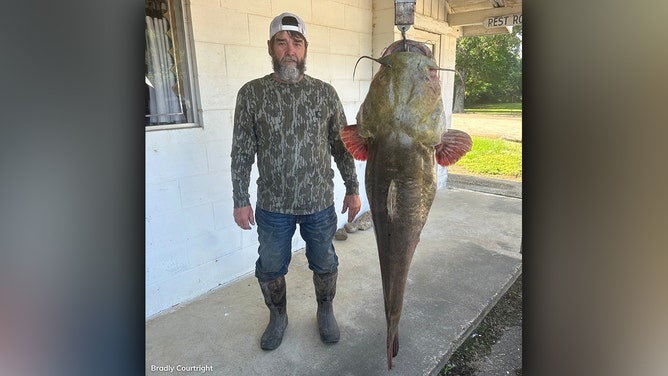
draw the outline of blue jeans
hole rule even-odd
[[[296,230],[296,225],[300,224],[300,234],[306,244],[305,253],[311,270],[318,274],[330,273],[336,271],[338,267],[338,259],[332,241],[334,235],[337,229],[337,217],[333,204],[329,208],[313,214],[303,215],[295,215],[275,213],[256,208],[255,220],[258,226],[258,233],[259,245],[258,252],[259,256],[256,262],[255,275],[260,281],[270,281],[287,274],[292,254],[292,238]]]

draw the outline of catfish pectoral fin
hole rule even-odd
[[[454,129],[449,129],[442,134],[440,143],[435,146],[435,154],[437,163],[444,167],[454,164],[472,149],[472,138],[465,132]]]
[[[350,125],[348,126],[342,127],[340,131],[341,139],[344,144],[346,148],[351,154],[353,158],[362,161],[366,161],[368,157],[368,145],[365,138],[360,136],[357,125]]]

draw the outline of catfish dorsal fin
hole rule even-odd
[[[361,137],[359,134],[357,125],[351,125],[342,127],[340,131],[341,139],[347,149],[355,160],[366,161],[368,157],[368,145],[365,138]]]
[[[435,154],[437,163],[444,167],[454,164],[472,149],[472,139],[468,134],[462,131],[454,129],[449,129],[442,134],[440,143],[435,148]]]

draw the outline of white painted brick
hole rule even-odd
[[[257,248],[258,243],[257,227],[252,227],[251,230],[245,230],[239,229],[241,232],[242,245],[242,249],[253,247]],[[253,204],[254,211],[256,208]]]
[[[359,86],[358,82],[354,82],[349,80],[332,80],[332,84],[336,90],[338,94],[341,101],[359,101]]]
[[[206,263],[214,261],[228,254],[241,249],[241,237],[233,232],[224,230],[215,230],[198,237],[193,238],[187,247],[187,255],[190,267],[197,267]]]
[[[151,248],[155,242],[155,237],[152,230],[151,225],[151,216],[148,212],[145,217],[145,247],[147,250],[150,246]]]
[[[196,268],[191,269],[186,272],[178,274],[167,280],[161,281],[152,285],[152,289],[157,289],[162,292],[163,298],[159,302],[161,306],[153,308],[159,312],[178,304],[186,302],[204,293],[221,284],[220,273],[220,268],[215,261]]]
[[[371,0],[340,0],[338,1],[346,5],[358,7],[362,7],[366,9],[371,9]],[[364,3],[366,4],[361,4]]]
[[[208,173],[208,167],[205,146],[202,144],[177,144],[175,145],[168,145],[161,147],[156,146],[146,151],[146,179],[147,183],[153,183],[181,177]]]
[[[219,171],[197,176],[182,178],[179,183],[181,194],[181,201],[183,206],[186,207],[205,204],[231,197],[231,189],[230,184],[226,184],[229,179],[229,173]]]
[[[236,279],[240,277],[254,272],[255,267],[255,263],[257,259],[257,247],[253,247],[245,249],[226,255],[218,260],[220,276],[225,276],[226,278],[225,282]]]
[[[332,77],[333,65],[332,60],[328,58],[331,55],[327,55],[318,53],[309,53],[306,63],[306,74],[310,76],[321,80],[329,83]]]
[[[374,12],[377,12],[383,10],[390,10],[394,13],[394,2],[385,0],[372,0]]]
[[[208,42],[226,44],[249,44],[248,20],[247,14],[228,9],[218,9],[193,5],[191,8],[193,37],[196,42]]]
[[[376,62],[370,59],[364,58],[360,60],[359,58],[355,59],[350,58],[346,64],[350,65],[351,64],[353,65],[353,69],[355,69],[354,77],[355,81],[362,83],[371,81],[373,72],[372,71],[374,65],[381,65]],[[357,65],[356,70],[354,67],[356,63]],[[371,56],[370,55],[363,55],[365,56]]]
[[[373,43],[372,34],[369,32],[364,32],[359,34],[360,38],[360,49],[361,47],[360,55],[372,56],[373,52]]]
[[[317,25],[308,25],[308,53],[307,60],[314,53],[320,53],[329,54],[330,48],[330,28],[325,26]]]
[[[170,279],[174,276],[184,272],[190,268],[187,257],[185,248],[181,246],[173,248],[163,247],[151,247],[146,250],[146,283],[151,284]]]
[[[220,0],[191,0],[189,1],[191,5],[201,7],[205,7],[220,8]]]
[[[229,234],[234,233],[233,237],[241,239],[241,232],[234,221],[233,216],[233,202],[230,197],[218,202],[214,203],[214,216],[215,226],[216,230],[221,230]],[[241,247],[241,244],[238,245]]]
[[[165,146],[169,146],[181,144],[196,144],[200,143],[204,140],[202,128],[188,128],[184,129],[177,129],[166,131],[146,132],[145,145],[147,151]]]
[[[352,6],[345,6],[345,16],[344,29],[354,31],[361,33],[368,32],[372,27],[372,13],[370,10],[357,8]]]
[[[394,8],[392,2],[388,2],[390,7],[383,9],[374,9],[372,16],[372,22],[374,26],[373,34],[375,35],[381,33],[394,32],[395,25],[394,24]]]
[[[375,33],[372,37],[373,45],[373,58],[380,58],[385,50],[394,40],[394,32],[386,32],[382,33]],[[378,66],[374,66],[374,74],[378,70]]]
[[[247,79],[236,79],[218,75],[214,76],[199,76],[199,83],[202,107],[204,111],[212,110],[233,110],[236,102],[236,98],[238,91],[244,83],[248,81]]]
[[[361,101],[363,101],[368,93],[370,87],[371,81],[371,80],[365,81],[367,80],[360,80],[359,83],[360,91],[360,95],[359,97]]]
[[[179,209],[181,206],[181,202],[179,186],[177,180],[173,180],[159,183],[146,184],[145,194],[146,212],[147,215],[154,215]]]
[[[312,24],[327,26],[329,27],[342,28],[345,22],[345,12],[344,10],[345,6],[339,2],[322,0],[320,1],[313,1],[312,6]]]
[[[356,32],[340,29],[332,29],[330,32],[330,50],[332,54],[359,56],[361,51],[360,42],[360,34]],[[340,42],[345,40],[345,43]]]
[[[224,139],[226,140],[218,140],[207,142],[207,151],[209,162],[209,169],[211,172],[224,173],[224,180],[219,181],[218,184],[230,185],[231,183],[230,179],[231,157],[231,140]],[[226,199],[232,196],[230,192],[230,196],[225,197]]]
[[[269,27],[272,20],[274,16],[266,16],[266,17],[254,15],[248,15],[249,22],[249,26],[250,46],[264,48],[266,54],[267,48],[267,42],[269,39]]]
[[[247,80],[261,77],[272,72],[272,67],[271,58],[266,47],[232,46],[226,46],[227,58],[228,76],[231,78],[243,78]]]
[[[202,128],[204,135],[206,141],[223,140],[231,140],[233,131],[233,110],[211,110],[209,111],[204,111],[202,115],[203,119],[203,126]]]
[[[155,315],[169,307],[164,298],[164,294],[160,291],[160,285],[154,284],[150,284],[146,283],[145,288],[145,314],[147,319]]]
[[[241,1],[237,0],[221,0],[221,7],[245,13],[257,15],[261,15],[269,17],[271,16],[271,0],[245,0]]]
[[[226,75],[225,56],[225,46],[221,44],[202,42],[195,42],[195,52],[197,63],[197,71],[199,75]]]
[[[361,104],[360,102],[343,102],[344,110],[349,125],[354,124],[356,124],[356,116]]]
[[[340,55],[330,55],[330,59],[333,61],[333,65],[332,78],[339,80],[346,80],[351,81],[353,78],[353,73],[355,73],[355,81],[356,81],[363,77],[363,71],[355,71],[355,65],[360,56]],[[358,64],[358,69],[359,69],[364,60],[369,60],[365,59]]]
[[[176,212],[173,212],[152,216],[150,220],[155,239],[153,246],[158,249],[165,248],[173,248],[178,246],[182,246],[192,238],[203,235],[214,230],[213,212],[213,208],[212,204],[203,205],[185,208]]]
[[[228,91],[223,88],[228,84],[228,80],[226,76],[218,75],[206,75],[200,74],[198,78],[199,84],[200,100],[203,111],[221,110],[226,108],[226,106],[230,106],[229,102],[231,99],[228,94]]]

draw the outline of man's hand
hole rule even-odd
[[[234,219],[237,225],[241,228],[247,230],[251,230],[251,225],[255,225],[255,221],[252,206],[248,205],[243,207],[238,208],[234,208]]]
[[[348,211],[348,222],[352,222],[361,209],[361,201],[358,195],[355,194],[345,195],[343,202],[342,214]]]

